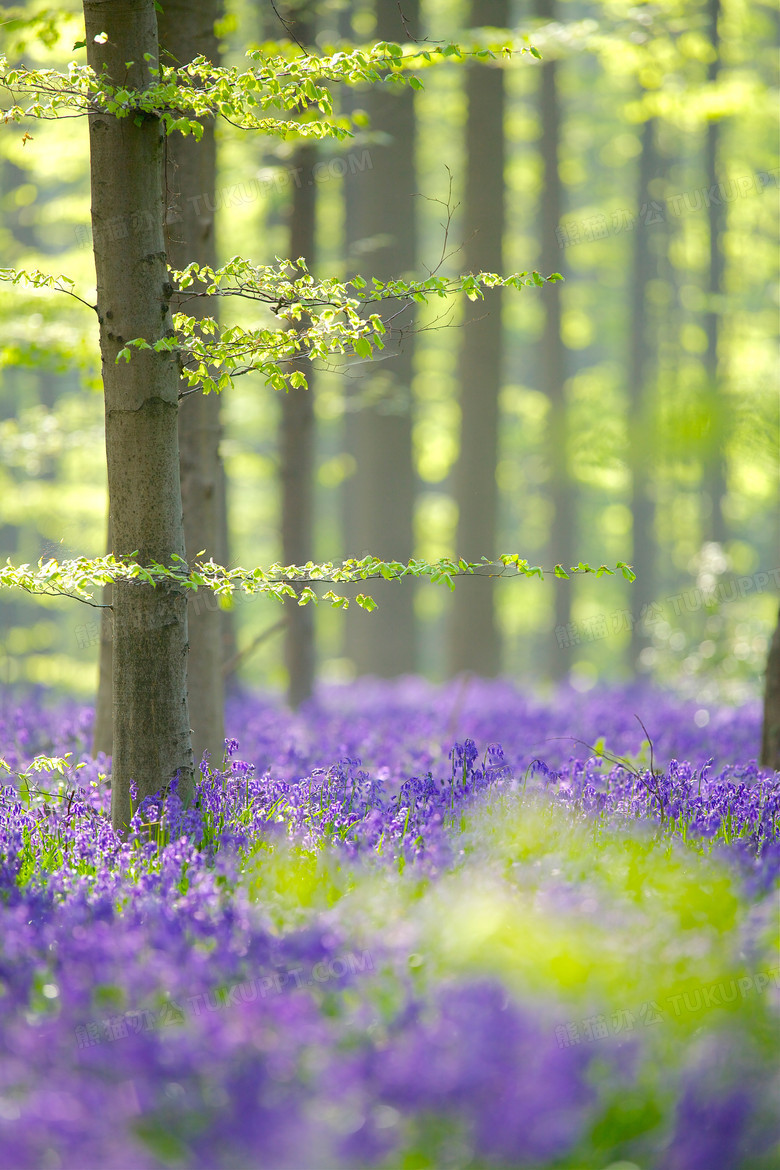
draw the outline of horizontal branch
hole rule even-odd
[[[0,588],[18,588],[32,594],[59,595],[82,601],[91,601],[91,592],[107,584],[121,582],[192,591],[203,589],[213,592],[225,608],[231,608],[233,594],[262,594],[279,601],[290,598],[300,605],[326,600],[336,608],[348,609],[351,598],[331,589],[320,597],[312,586],[330,584],[342,588],[371,580],[400,580],[406,577],[422,579],[454,589],[456,578],[466,576],[533,578],[549,576],[566,579],[577,574],[613,575],[619,570],[628,581],[636,579],[631,566],[618,561],[614,569],[602,564],[595,568],[583,562],[565,569],[561,564],[549,569],[531,565],[517,554],[503,554],[495,560],[484,557],[473,563],[462,558],[445,558],[432,562],[414,558],[407,562],[387,561],[371,556],[335,563],[259,567],[248,570],[241,567],[228,569],[212,561],[197,562],[192,569],[174,553],[169,566],[152,561],[144,566],[132,557],[120,561],[110,554],[101,558],[39,561],[37,568],[27,565],[15,566],[9,561],[0,570]],[[354,599],[358,605],[370,612],[378,605],[369,595],[360,593]]]
[[[9,93],[11,104],[0,112],[6,122],[19,122],[28,117],[45,119],[106,112],[119,118],[153,116],[159,118],[167,131],[202,137],[204,122],[219,117],[238,128],[257,130],[276,137],[307,136],[344,138],[351,135],[349,116],[334,114],[331,87],[335,82],[356,85],[386,82],[422,89],[422,82],[410,71],[443,60],[491,60],[506,50],[475,47],[465,50],[453,44],[417,48],[382,41],[370,47],[342,50],[326,56],[270,54],[258,49],[247,53],[253,64],[249,69],[216,65],[202,56],[181,67],[148,62],[149,83],[142,88],[111,86],[86,65],[70,62],[66,72],[9,67],[8,59],[0,56],[0,88]],[[526,44],[516,50],[519,54],[535,52]],[[296,118],[267,116],[270,110]],[[22,98],[31,99],[29,105],[20,105]]]
[[[282,324],[277,327],[249,327],[222,324],[213,317],[194,317],[182,312],[174,313],[174,336],[154,342],[155,350],[177,350],[188,387],[219,392],[230,385],[233,377],[256,369],[275,391],[307,387],[300,361],[321,361],[346,356],[369,360],[384,347],[388,328],[401,312],[417,304],[464,295],[473,301],[484,299],[486,289],[536,287],[562,279],[558,272],[545,277],[537,272],[518,272],[503,276],[488,271],[448,277],[433,272],[420,281],[382,280],[357,276],[346,282],[333,278],[317,281],[308,271],[305,260],[278,259],[274,265],[259,265],[235,256],[218,270],[193,264],[172,274],[180,299],[236,296],[264,304]],[[132,350],[151,348],[142,338],[129,340],[116,359],[130,360]],[[389,318],[376,311],[387,301],[398,306]]]
[[[130,361],[134,350],[151,350],[175,353],[190,391],[220,392],[231,385],[233,377],[257,370],[273,390],[306,389],[307,381],[300,362],[326,362],[331,358],[354,357],[368,361],[384,348],[387,332],[398,335],[397,318],[412,306],[464,295],[472,301],[482,300],[490,289],[536,287],[562,279],[560,273],[518,272],[504,276],[485,271],[445,277],[432,270],[423,280],[384,280],[355,276],[347,282],[334,278],[316,280],[308,271],[305,259],[277,259],[274,265],[258,265],[236,256],[217,270],[194,263],[171,274],[179,303],[192,299],[234,296],[262,303],[281,324],[262,328],[220,323],[215,317],[192,316],[180,311],[173,314],[174,334],[151,343],[143,338],[129,339],[117,355],[116,361]],[[0,268],[0,281],[64,292],[80,301],[69,277],[30,270]],[[378,310],[387,301],[395,308],[383,318]]]

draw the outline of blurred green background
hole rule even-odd
[[[398,359],[315,371],[312,381],[317,427],[315,560],[361,555],[407,556],[355,522],[355,502],[372,497],[385,421],[395,417],[412,471],[395,459],[378,487],[389,500],[410,498],[405,548],[422,557],[519,552],[533,564],[631,561],[640,579],[471,582],[460,612],[446,590],[428,585],[386,585],[376,614],[317,610],[317,677],[330,681],[389,671],[379,635],[386,622],[402,670],[441,680],[456,670],[498,672],[537,687],[568,677],[579,690],[640,675],[708,701],[742,701],[758,692],[780,584],[778,545],[778,248],[777,9],[757,0],[504,4],[427,0],[419,5],[318,3],[308,6],[318,49],[383,37],[404,42],[419,17],[419,36],[437,42],[534,44],[542,54],[422,69],[423,90],[396,98],[412,111],[414,135],[371,93],[336,94],[366,125],[351,142],[322,144],[310,180],[316,187],[317,248],[309,266],[318,274],[372,273],[373,257],[390,264],[395,246],[372,203],[386,152],[406,150],[415,183],[389,192],[413,224],[415,271],[437,266],[450,205],[446,271],[458,272],[498,252],[504,269],[563,273],[555,295],[534,288],[419,315]],[[106,495],[97,333],[92,314],[69,299],[2,285],[0,295],[0,558],[20,563],[105,551]],[[86,123],[79,118],[3,128],[0,134],[1,233],[3,264],[66,273],[89,302],[94,293]],[[278,397],[251,374],[223,396],[223,455],[227,472],[230,564],[265,565],[279,559]],[[242,254],[264,263],[287,253],[296,146],[218,127],[217,227],[220,256]],[[0,594],[0,682],[60,687],[89,700],[97,686],[98,611],[71,601]],[[10,60],[61,68],[84,33],[78,4],[63,4],[49,34],[44,4],[4,8],[0,38]],[[246,48],[286,34],[268,4],[229,1],[221,30],[224,61],[240,65]],[[245,683],[281,688],[286,684],[279,634],[244,656],[238,675]],[[465,386],[469,339],[479,337],[487,317],[499,322],[499,373]],[[462,424],[468,391],[498,411],[495,450],[468,463],[473,424]],[[234,607],[232,635],[239,653],[279,619],[272,602],[248,600]],[[489,547],[459,547],[458,513],[487,486]],[[469,32],[505,11],[507,32]],[[486,143],[501,163],[486,170],[474,152]],[[40,35],[13,22],[40,11]],[[408,614],[393,609],[399,590],[409,592]],[[285,6],[291,29],[300,12]],[[483,614],[471,627],[469,604]]]

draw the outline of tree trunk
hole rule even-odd
[[[549,544],[549,555],[553,564],[562,563],[566,568],[574,562],[575,514],[575,497],[568,471],[568,426],[565,391],[566,364],[561,334],[561,285],[556,281],[540,289],[545,314],[540,353],[540,384],[549,401],[548,458],[553,516]],[[543,190],[540,212],[540,268],[544,276],[560,268],[562,255],[556,234],[562,213],[562,186],[559,172],[558,151],[560,136],[560,116],[558,90],[558,62],[554,58],[541,65],[539,94],[541,129],[540,147],[543,169]],[[571,621],[571,581],[555,579],[550,582],[554,593],[554,617],[556,637],[551,647],[550,670],[553,678],[565,678],[571,669],[571,640],[566,629]],[[555,20],[555,0],[537,0],[536,9],[538,17],[548,21]]]
[[[291,389],[282,395],[279,443],[279,459],[281,490],[281,538],[283,564],[303,564],[313,558],[314,460],[315,426],[312,367],[307,364],[300,367],[307,376],[308,389]],[[286,603],[285,660],[288,676],[288,704],[295,710],[312,695],[315,667],[314,605],[296,606],[291,600]],[[304,141],[296,150],[292,163],[299,177],[294,186],[290,211],[289,259],[305,258],[310,270],[315,262],[316,185],[314,181],[314,168],[317,158],[317,147],[312,143]],[[289,26],[300,44],[307,45],[314,41],[313,5],[307,2],[303,7],[286,13]]]
[[[351,382],[362,401],[351,400],[354,409],[347,413],[347,448],[356,458],[357,472],[345,485],[345,553],[351,557],[370,552],[386,559],[408,560],[413,554],[414,471],[412,453],[412,381],[413,338],[388,339],[384,357],[370,375]],[[416,261],[415,206],[415,130],[413,90],[377,85],[360,98],[360,103],[370,114],[372,131],[380,131],[387,140],[370,147],[371,167],[346,177],[347,211],[347,243],[350,267],[385,280],[411,273]],[[414,592],[408,582],[372,582],[371,593],[380,607],[369,616],[356,608],[345,616],[346,655],[354,661],[358,673],[392,677],[413,671],[416,666]],[[409,0],[400,12],[396,0],[376,0],[375,40],[403,41],[419,35],[419,1]],[[404,319],[404,328],[412,324],[411,317]]]
[[[724,430],[726,416],[718,380],[719,369],[718,352],[720,308],[717,302],[722,292],[724,263],[722,241],[725,225],[725,209],[720,200],[708,200],[709,246],[708,308],[705,314],[705,329],[707,340],[705,363],[709,404],[710,426],[706,438],[704,486],[709,499],[710,515],[704,526],[710,540],[723,544],[727,538],[723,512],[723,499],[726,493],[724,462],[725,435]],[[709,190],[720,182],[718,162],[720,121],[713,119],[708,122],[705,149],[706,183]],[[720,0],[707,0],[710,29],[710,42],[715,56],[708,66],[708,81],[713,85],[717,80],[720,68],[720,39],[719,32]]]
[[[777,625],[771,641],[767,662],[765,683],[764,713],[760,762],[761,766],[780,770],[780,611]]]
[[[215,268],[217,262],[214,219],[216,178],[216,150],[213,121],[206,121],[201,141],[175,133],[167,139],[166,166],[166,241],[169,267],[179,270],[192,261]],[[200,552],[216,560],[219,554],[220,496],[220,397],[197,392],[182,398],[179,414],[180,474],[187,559],[192,563]],[[188,599],[189,652],[187,678],[188,700],[196,765],[206,751],[215,765],[221,762],[224,752],[224,708],[222,628],[221,613],[215,594],[200,589]],[[162,62],[183,66],[201,54],[216,63],[219,50],[214,28],[221,6],[221,0],[204,0],[195,6],[188,0],[164,0],[157,18]],[[213,315],[214,308],[205,299],[187,300],[186,311],[195,317]],[[179,308],[175,297],[171,308]]]
[[[309,389],[291,389],[281,397],[280,453],[282,558],[285,564],[304,564],[313,557],[313,489],[315,422],[313,403],[313,372],[310,365],[305,370]],[[288,675],[288,702],[294,710],[312,695],[315,668],[314,605],[297,606],[289,600],[285,633],[285,659]],[[315,145],[306,143],[297,149],[294,160],[302,180],[294,187],[290,225],[290,259],[304,257],[311,269],[315,254],[315,186],[312,177],[317,154]],[[296,34],[304,45],[311,39],[297,23]]]
[[[119,118],[96,112],[89,117],[93,232],[104,393],[109,502],[114,547],[119,558],[135,554],[141,563],[171,563],[172,554],[184,556],[177,425],[180,382],[175,354],[136,350],[129,362],[115,360],[126,341],[141,337],[151,344],[172,334],[169,284],[163,230],[163,128],[155,116]],[[137,785],[138,801],[161,790],[176,777],[185,803],[192,797],[193,769],[186,687],[187,624],[185,591],[174,587],[123,581],[114,584],[112,821],[117,832],[125,832],[131,816],[131,782]],[[84,0],[88,63],[97,74],[132,91],[150,82],[149,67],[159,60],[155,0]]]
[[[649,386],[651,352],[646,292],[653,275],[649,233],[640,225],[633,234],[633,270],[630,295],[629,354],[627,366],[630,423],[631,477],[631,505],[633,529],[633,565],[637,578],[630,590],[632,614],[631,659],[635,670],[646,638],[640,619],[653,598],[655,556],[654,505],[651,496],[651,472],[653,444],[648,441],[653,418]],[[657,172],[657,157],[655,149],[655,121],[649,118],[643,125],[637,196],[637,211],[649,201],[649,183]]]
[[[477,319],[467,323],[463,333],[460,368],[461,441],[454,486],[458,512],[456,553],[470,561],[497,554],[497,478],[499,397],[502,377],[502,351],[501,292],[487,290],[484,302],[475,302],[471,307]],[[502,241],[504,226],[504,69],[474,63],[467,73],[466,179],[464,209],[464,257],[466,271],[503,272]],[[467,670],[483,676],[494,676],[500,672],[500,646],[494,611],[494,581],[488,577],[460,579],[453,597],[450,660],[452,674]],[[472,0],[471,25],[501,28],[508,26],[508,0]]]

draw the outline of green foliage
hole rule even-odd
[[[202,136],[204,119],[218,116],[235,126],[285,138],[292,135],[345,138],[350,132],[344,119],[334,117],[330,86],[336,81],[352,85],[385,81],[410,82],[409,67],[441,59],[494,56],[493,51],[476,47],[466,54],[454,44],[418,51],[381,41],[370,48],[342,51],[322,57],[250,50],[254,68],[218,67],[202,57],[179,69],[148,62],[148,84],[141,88],[114,88],[88,68],[71,62],[65,74],[52,70],[9,69],[7,60],[0,57],[0,80],[12,94],[31,94],[35,99],[26,109],[16,103],[5,111],[5,121],[57,117],[65,111],[104,112],[119,117],[153,115],[161,119],[167,131]],[[433,272],[423,281],[336,280],[314,281],[301,257],[295,261],[277,259],[277,265],[257,265],[237,256],[216,271],[193,264],[173,275],[179,290],[198,297],[235,296],[265,304],[283,327],[221,326],[213,317],[192,317],[180,311],[174,318],[175,335],[154,342],[156,351],[177,351],[189,387],[207,392],[224,390],[236,375],[258,370],[273,389],[306,388],[305,373],[292,365],[303,358],[320,361],[347,354],[368,360],[383,346],[387,327],[379,314],[365,309],[386,300],[420,304],[462,292],[472,301],[482,299],[486,288],[541,286],[548,280],[562,280],[558,272],[544,279],[538,272],[518,272],[505,277],[485,272],[445,278]],[[67,292],[78,300],[71,279],[30,269],[0,269],[0,280]],[[132,350],[153,348],[144,338],[133,338],[122,349],[116,359],[130,361]],[[300,120],[260,117],[261,111],[300,112]]]
[[[236,296],[263,304],[285,325],[280,328],[246,328],[235,324],[223,325],[213,318],[195,318],[179,312],[174,316],[175,337],[155,342],[155,350],[179,350],[183,373],[190,387],[217,392],[229,385],[233,376],[258,369],[273,389],[306,388],[305,374],[290,365],[302,359],[323,361],[350,353],[367,360],[383,347],[387,326],[379,314],[369,310],[380,302],[395,301],[402,307],[464,293],[472,300],[483,299],[485,289],[545,284],[539,273],[520,272],[504,277],[485,272],[449,277],[433,274],[421,281],[367,279],[357,276],[346,282],[333,278],[317,281],[308,273],[305,260],[277,260],[276,265],[257,265],[235,256],[217,271],[194,263],[172,275],[181,291],[189,290],[194,297]],[[142,338],[129,341],[117,357],[130,360],[131,348],[151,349]],[[555,273],[547,280],[561,279]]]
[[[133,348],[178,353],[183,374],[190,387],[207,393],[227,389],[234,376],[258,370],[273,389],[306,388],[305,374],[290,364],[304,359],[326,361],[336,356],[355,355],[367,360],[383,347],[387,326],[380,315],[367,309],[384,301],[398,301],[401,307],[464,293],[471,301],[484,299],[484,289],[538,287],[563,278],[557,272],[544,279],[538,272],[519,272],[504,276],[486,272],[449,277],[433,274],[421,281],[367,279],[357,276],[346,282],[333,278],[317,281],[308,273],[305,260],[277,259],[276,265],[258,265],[237,256],[216,270],[194,263],[172,275],[178,291],[197,297],[234,296],[266,305],[272,315],[286,324],[275,328],[224,325],[211,317],[193,317],[181,312],[174,314],[175,335],[157,340],[153,345],[142,338],[129,339],[115,360],[130,361]],[[88,305],[74,290],[74,280],[36,270],[0,269],[0,281],[63,292]]]
[[[0,757],[0,769],[13,779],[13,783],[22,802],[33,807],[44,806],[53,799],[60,797],[68,789],[72,774],[86,767],[84,763],[73,765],[71,758],[72,753],[66,753],[65,757],[50,757],[43,754],[36,756],[21,772],[13,768],[4,759]],[[41,789],[33,782],[33,777],[42,773],[60,777],[57,792],[53,792],[50,788]]]
[[[484,272],[448,277],[433,274],[421,281],[367,281],[358,275],[345,283],[333,277],[317,281],[308,273],[305,260],[277,259],[276,265],[259,265],[237,256],[216,270],[195,263],[172,275],[180,292],[190,292],[192,297],[236,296],[266,305],[275,318],[285,321],[284,327],[270,328],[224,325],[211,317],[193,317],[181,312],[174,315],[175,336],[160,339],[152,345],[142,338],[130,339],[116,357],[129,362],[133,349],[179,352],[183,374],[191,388],[219,392],[231,384],[233,376],[259,370],[273,389],[306,388],[306,377],[300,369],[284,368],[301,359],[320,360],[351,354],[367,359],[383,347],[387,327],[379,314],[366,309],[388,300],[408,305],[465,293],[470,300],[484,299],[484,289],[542,286],[545,282],[563,279],[557,272],[544,279],[538,272],[520,272],[505,276]],[[73,280],[35,270],[0,269],[0,281],[65,292],[86,304],[73,290]]]
[[[543,578],[545,574],[614,574],[616,570],[603,565],[595,569],[581,561],[566,573],[530,565],[517,554],[502,554],[496,563],[484,557],[478,562],[447,558],[432,562],[416,559],[386,562],[369,554],[359,560],[349,559],[337,565],[332,563],[260,567],[249,570],[239,567],[229,569],[210,561],[197,563],[192,570],[176,553],[172,555],[172,566],[166,566],[154,561],[144,565],[132,559],[119,560],[110,554],[96,559],[40,560],[36,569],[29,565],[15,566],[9,562],[0,569],[0,588],[18,588],[32,594],[69,597],[94,604],[92,591],[109,583],[119,581],[135,581],[195,591],[199,588],[208,589],[228,604],[233,593],[264,594],[280,602],[292,597],[300,606],[319,600],[311,585],[329,583],[343,587],[369,580],[398,580],[405,577],[422,578],[454,588],[454,578],[469,575],[536,577]],[[329,591],[323,596],[336,608],[349,608],[349,598],[342,593]],[[369,612],[378,606],[370,596],[359,594],[354,600]],[[635,580],[631,567],[622,561],[616,567],[628,581]]]
[[[141,88],[109,85],[88,66],[70,62],[66,72],[9,67],[8,59],[0,56],[0,83],[11,93],[14,102],[4,112],[5,121],[21,122],[25,117],[56,118],[74,112],[104,112],[120,118],[150,115],[160,118],[167,131],[202,137],[204,120],[218,116],[237,127],[283,138],[294,136],[343,139],[351,134],[349,118],[334,114],[331,86],[340,83],[353,85],[382,82],[421,87],[421,82],[407,71],[411,68],[427,65],[437,60],[494,57],[492,50],[476,48],[466,53],[454,44],[419,50],[381,41],[370,47],[337,52],[329,56],[300,55],[294,45],[272,55],[258,49],[247,52],[254,65],[248,69],[217,66],[203,56],[180,68],[147,62],[148,82]],[[296,118],[266,116],[266,111],[295,112]],[[32,99],[29,105],[18,104],[28,95]],[[529,53],[527,45],[518,50]]]
[[[37,269],[25,270],[18,270],[10,268],[0,268],[0,280],[9,282],[15,285],[25,283],[37,289],[48,289],[72,294],[75,281],[66,276],[49,274]]]
[[[427,304],[431,297],[446,298],[463,292],[472,301],[483,300],[484,289],[515,288],[561,280],[559,272],[545,278],[537,273],[514,273],[505,277],[490,272],[451,277],[431,275],[422,281],[367,281],[359,275],[344,283],[333,276],[317,282],[307,271],[305,260],[277,260],[276,264],[254,264],[238,255],[216,270],[193,263],[173,276],[179,292],[189,291],[193,297],[237,296],[266,305],[273,316],[285,323],[281,328],[246,328],[240,325],[222,325],[213,317],[192,317],[179,311],[173,316],[174,336],[161,338],[152,345],[142,337],[131,338],[116,357],[129,363],[133,350],[177,351],[188,386],[204,393],[224,391],[239,374],[259,370],[274,391],[307,387],[305,374],[291,365],[303,359],[322,360],[348,355],[371,359],[375,350],[384,349],[387,326],[378,313],[366,309],[383,301]],[[87,304],[74,290],[74,283],[68,276],[54,276],[35,269],[0,268],[0,280],[63,292]]]

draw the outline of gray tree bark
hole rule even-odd
[[[315,428],[313,374],[310,364],[302,367],[308,382],[308,389],[291,389],[282,396],[279,441],[279,461],[281,488],[281,535],[283,564],[302,564],[313,558]],[[313,605],[297,606],[291,600],[286,603],[284,649],[288,679],[287,696],[289,705],[295,710],[311,696],[314,684],[315,666],[315,617]],[[289,256],[293,260],[304,256],[311,271],[315,258],[316,184],[313,177],[317,151],[315,144],[304,141],[296,150],[292,161],[297,177],[293,190],[290,214]],[[314,41],[313,5],[305,2],[302,7],[286,15],[295,36],[303,46]]]
[[[760,762],[761,766],[780,770],[780,611],[777,624],[772,638],[768,655],[765,680],[764,708]]]
[[[496,289],[485,293],[485,300],[470,306],[476,318],[464,328],[460,365],[461,448],[454,476],[454,493],[458,508],[456,552],[468,560],[497,555],[497,480],[499,398],[502,376],[502,349],[501,292]],[[503,271],[502,242],[504,227],[505,105],[503,69],[474,63],[467,73],[466,177],[464,207],[464,259],[466,271]],[[467,670],[483,676],[494,676],[500,672],[500,645],[494,610],[494,582],[488,577],[460,579],[454,592],[450,644],[450,666],[452,674]],[[507,0],[472,0],[470,25],[503,28],[509,24]]]
[[[220,530],[226,526],[224,474],[219,453],[220,425],[218,397],[195,394],[183,398],[179,414],[180,469],[187,556],[192,559],[201,550],[221,564],[227,564],[226,540]],[[213,124],[206,124],[201,142],[175,134],[166,143],[166,243],[170,267],[181,267],[194,260],[214,267],[216,260],[214,223],[216,164]],[[224,644],[226,618],[211,592],[199,591],[188,599],[189,654],[188,659],[188,693],[195,761],[208,751],[213,761],[220,762],[224,748],[224,691],[222,665],[232,654]],[[216,61],[219,46],[213,30],[221,5],[220,0],[210,0],[196,8],[181,0],[169,0],[158,14],[158,34],[163,54],[171,63],[185,64],[200,54]],[[106,608],[102,613],[98,688],[93,750],[112,755],[112,611]],[[191,315],[208,315],[209,307],[202,301],[187,303]],[[104,588],[103,604],[111,605],[111,585]],[[112,550],[109,524],[107,551]]]
[[[213,267],[217,264],[214,215],[216,204],[216,148],[213,122],[205,122],[201,141],[176,133],[168,137],[166,155],[166,241],[169,266],[178,270],[193,261]],[[183,396],[179,412],[180,470],[186,552],[191,563],[200,552],[216,560],[220,553],[221,495],[221,471],[219,449],[221,433],[219,396],[197,393]],[[208,751],[212,763],[220,764],[224,753],[224,711],[222,613],[213,592],[200,590],[188,599],[189,646],[187,684],[195,763]],[[157,19],[162,62],[183,66],[201,54],[216,63],[219,51],[214,26],[221,9],[221,0],[202,0],[196,5],[187,0],[163,0]],[[186,312],[195,317],[213,315],[214,309],[206,300],[186,301]],[[179,307],[175,295],[171,303],[174,311]]]
[[[554,512],[549,541],[549,556],[553,564],[560,563],[567,567],[574,563],[575,517],[575,495],[569,475],[568,452],[568,426],[565,389],[566,363],[561,334],[561,285],[556,281],[540,289],[545,315],[540,350],[540,386],[550,402],[549,422],[547,439],[550,492]],[[541,65],[539,100],[541,127],[540,150],[543,168],[543,191],[540,212],[540,267],[544,276],[560,269],[562,257],[556,234],[562,211],[562,185],[559,172],[558,153],[561,120],[558,91],[558,62],[552,58]],[[556,631],[563,631],[571,621],[571,581],[555,579],[550,583],[554,593],[554,618]],[[563,635],[551,643],[550,672],[553,678],[565,678],[569,673],[572,657],[570,640]],[[536,0],[536,13],[542,20],[555,20],[555,0]]]
[[[172,553],[184,557],[184,538],[179,477],[178,424],[179,374],[175,354],[136,350],[128,363],[115,361],[126,340],[141,337],[151,343],[171,335],[170,295],[163,226],[164,131],[155,115],[121,119],[95,112],[89,117],[92,218],[104,394],[110,517],[117,556],[136,554],[141,563],[170,563]],[[185,804],[192,794],[193,764],[186,687],[187,619],[183,589],[120,581],[114,585],[112,821],[117,832],[124,833],[131,817],[131,782],[137,785],[138,801],[163,789],[176,777]],[[140,90],[150,82],[149,67],[159,60],[155,0],[84,0],[88,64],[110,83]]]
[[[412,454],[412,398],[413,337],[407,336],[401,341],[389,339],[384,358],[370,374],[351,383],[363,399],[347,416],[347,449],[356,457],[357,471],[345,484],[345,553],[354,557],[369,552],[384,558],[406,561],[413,555],[414,468]],[[413,272],[416,260],[414,91],[377,85],[358,100],[371,116],[371,129],[386,136],[382,143],[370,146],[371,166],[346,177],[347,244],[351,268],[385,280]],[[360,673],[391,677],[414,671],[416,664],[414,593],[408,582],[372,582],[371,593],[380,606],[372,615],[350,610],[345,619],[345,651]],[[376,0],[376,39],[403,41],[419,35],[419,1],[411,0],[400,8],[395,0]]]
[[[304,370],[308,381],[308,389],[291,389],[282,397],[279,449],[281,491],[281,521],[282,555],[284,564],[304,564],[313,557],[314,465],[315,421],[313,402],[313,374],[310,366]],[[312,695],[315,667],[314,605],[298,606],[288,600],[285,633],[285,660],[288,676],[288,702],[294,710]],[[305,257],[310,268],[314,260],[315,198],[316,187],[311,178],[316,157],[316,147],[307,143],[296,150],[294,162],[302,181],[294,189],[290,225],[290,259]]]

